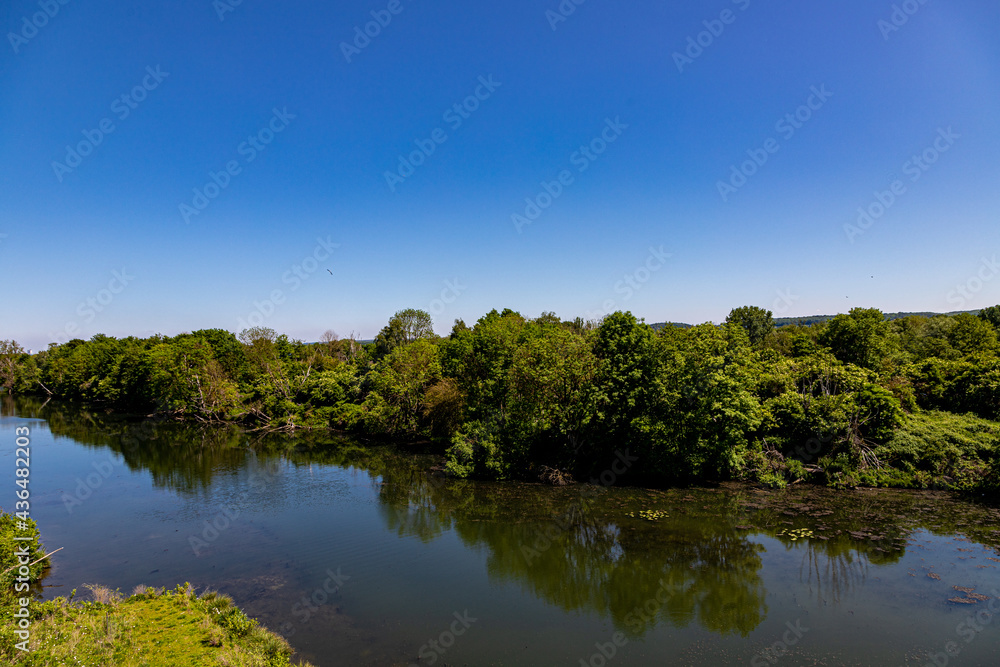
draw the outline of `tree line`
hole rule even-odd
[[[888,321],[880,310],[859,308],[812,325],[775,328],[771,311],[748,305],[732,310],[724,323],[654,329],[627,312],[615,312],[599,322],[563,321],[551,312],[531,319],[509,309],[487,313],[471,327],[458,319],[447,337],[435,336],[429,314],[413,309],[397,312],[370,344],[326,334],[320,343],[304,343],[259,326],[237,334],[214,328],[173,336],[77,339],[30,356],[14,341],[0,341],[0,385],[14,392],[41,394],[120,410],[210,422],[231,422],[257,429],[329,428],[406,441],[427,440],[440,446],[450,476],[492,479],[535,478],[541,469],[588,480],[600,475],[624,451],[637,460],[623,479],[653,485],[740,478],[778,487],[806,479],[836,485],[943,487],[994,492],[1000,488],[1000,305],[972,314],[906,317]]]

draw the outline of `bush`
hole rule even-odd
[[[971,472],[969,468],[983,469],[1000,448],[1000,424],[969,415],[958,415],[941,412],[926,412],[907,416],[901,428],[883,445],[876,448],[875,453],[883,462],[909,473],[921,471],[928,473],[933,477],[944,477],[957,478],[966,476]]]
[[[510,473],[510,462],[504,460],[500,444],[493,427],[478,421],[466,423],[452,438],[452,445],[447,451],[446,473],[457,478],[478,477],[501,479]]]

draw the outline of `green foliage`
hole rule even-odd
[[[446,452],[446,473],[457,478],[477,477],[491,479],[505,479],[512,471],[512,463],[509,454],[500,444],[494,427],[478,421],[466,423],[454,436],[451,447]]]
[[[367,377],[370,390],[363,404],[366,411],[365,426],[369,433],[391,435],[413,435],[424,432],[423,413],[424,398],[427,390],[441,378],[441,369],[436,345],[426,340],[418,340],[412,343],[396,347],[386,356],[381,359]]]
[[[731,310],[725,322],[741,325],[747,333],[751,344],[755,347],[761,347],[764,341],[774,330],[774,321],[772,312],[756,306],[745,306]]]
[[[16,341],[10,340],[0,340],[0,388],[13,388],[17,380],[19,368],[23,362],[24,357],[26,357],[25,351]]]
[[[451,378],[443,378],[438,382],[430,386],[425,392],[423,407],[423,417],[427,420],[432,435],[441,438],[450,439],[460,427],[464,419],[465,407],[465,399],[455,380]]]
[[[653,399],[654,385],[664,362],[657,339],[652,330],[629,313],[616,312],[606,317],[600,326],[593,343],[594,353],[599,362],[595,384],[595,417],[601,421],[608,436],[612,438],[630,438],[628,431],[635,420],[648,410]],[[673,335],[672,330],[662,336]]]
[[[207,416],[228,415],[235,410],[238,400],[238,392],[234,383],[226,377],[222,367],[215,359],[211,346],[200,338],[179,336],[179,340],[160,344],[149,351],[149,385],[161,411]]]
[[[11,626],[5,623],[0,629],[0,656],[13,664],[29,667],[60,664],[100,665],[111,667],[127,667],[150,664],[151,656],[157,664],[184,665],[191,667],[209,667],[221,665],[240,665],[244,667],[289,667],[293,651],[284,639],[262,627],[233,604],[230,598],[209,592],[197,597],[189,584],[170,590],[146,588],[125,599],[101,586],[88,585],[96,600],[92,602],[74,602],[61,597],[46,603],[32,602],[33,619],[28,653],[15,649]]]
[[[519,314],[509,310],[499,313],[495,309],[479,320],[473,328],[460,331],[442,350],[442,367],[449,376],[456,379],[460,388],[467,397],[470,419],[485,421],[494,420],[502,424],[506,418],[509,393],[509,373],[514,361],[514,357],[526,322]]]
[[[750,305],[732,310],[724,325],[650,327],[624,311],[610,314],[601,322],[563,321],[550,311],[530,320],[511,310],[488,312],[471,327],[457,320],[448,338],[435,337],[428,313],[413,309],[396,312],[372,344],[362,346],[328,331],[319,343],[306,344],[260,326],[234,334],[213,328],[171,337],[75,340],[29,356],[13,341],[0,341],[0,384],[18,392],[43,392],[100,406],[209,421],[238,421],[266,429],[337,428],[396,438],[431,439],[446,451],[448,473],[458,477],[525,478],[542,465],[583,478],[600,475],[622,450],[640,460],[615,479],[652,484],[737,477],[775,486],[807,479],[842,485],[867,483],[922,486],[948,477],[952,486],[971,489],[975,473],[986,479],[998,469],[992,451],[971,450],[920,426],[923,411],[946,411],[1000,421],[1000,345],[996,328],[1000,306],[973,315],[905,315],[887,322],[880,310],[858,308],[824,321],[793,323],[775,330],[771,312]]]
[[[417,341],[417,340],[434,338],[432,317],[425,311],[416,309],[406,309],[395,313],[375,339],[376,356],[381,357],[387,355],[397,348]]]
[[[890,349],[890,337],[891,329],[882,312],[876,309],[853,308],[848,315],[838,315],[828,322],[820,338],[820,342],[831,350],[840,361],[873,370],[878,368]]]
[[[328,370],[313,373],[304,381],[300,390],[300,400],[316,407],[329,406],[336,406],[354,398],[359,390],[357,371],[356,367],[345,363],[341,363]]]
[[[994,328],[1000,329],[1000,305],[995,305],[983,309],[979,311],[978,316],[981,319],[993,325]]]
[[[27,546],[29,567],[27,578],[29,584],[37,583],[45,569],[49,567],[47,560],[40,560],[44,555],[44,550],[40,541],[40,533],[34,520],[27,518],[22,529],[17,526],[23,521],[12,515],[0,510],[0,596],[5,602],[14,592],[15,580],[20,576],[17,571],[20,563],[14,551]],[[14,540],[28,536],[31,540]]]
[[[586,340],[581,336],[563,328],[557,323],[535,321],[524,326],[506,378],[507,392],[507,430],[515,442],[528,444],[539,443],[545,439],[555,439],[560,443],[582,436],[590,418],[587,401],[587,395],[594,377],[596,361]]]
[[[961,313],[953,317],[954,324],[948,333],[948,339],[952,347],[963,355],[976,354],[996,354],[998,345],[997,330],[988,320],[965,313]]]
[[[960,481],[985,470],[995,453],[1000,450],[1000,424],[969,415],[959,415],[941,412],[926,412],[907,416],[900,429],[883,445],[876,449],[876,453],[883,462],[908,473],[925,471],[935,478]]]
[[[745,330],[740,326],[729,324],[720,327],[701,325],[685,331],[675,329],[658,339],[662,370],[653,389],[649,410],[633,422],[638,430],[637,448],[644,474],[663,479],[686,479],[714,476],[728,477],[735,474],[743,466],[751,432],[759,426],[762,416],[759,400],[754,394],[756,362]]]

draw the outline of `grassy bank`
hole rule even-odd
[[[749,471],[752,480],[771,487],[781,488],[795,482],[810,482],[839,488],[870,487],[916,489],[943,489],[978,495],[997,495],[1000,490],[1000,423],[967,414],[963,415],[938,411],[907,414],[887,441],[872,448],[872,465],[861,471],[845,456],[823,456],[813,461],[818,465],[807,465],[794,458],[761,457],[749,461],[757,467]]]
[[[79,602],[61,598],[34,606],[29,652],[18,651],[6,640],[1,655],[22,666],[69,664],[133,667],[182,667],[276,667],[289,665],[293,651],[285,640],[251,620],[225,596],[210,592],[199,596],[186,584],[171,591],[147,588],[125,598],[101,586],[91,587],[93,601]]]
[[[42,561],[32,566],[25,582],[18,582],[14,537],[31,533],[35,539],[28,543],[28,560],[33,561],[44,554],[34,522],[15,533],[16,524],[10,515],[0,512],[0,564],[4,571],[0,578],[0,661],[22,667],[57,665],[90,665],[132,667],[279,667],[291,664],[292,649],[283,638],[260,626],[234,605],[230,598],[211,591],[197,596],[188,583],[173,590],[139,588],[127,597],[101,586],[88,586],[90,601],[76,601],[76,593],[45,602],[38,602],[33,595],[37,590],[17,591],[18,583],[38,584],[47,562]],[[27,638],[17,632],[25,625],[15,615],[22,599],[29,599]]]

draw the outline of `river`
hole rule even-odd
[[[4,397],[0,426],[4,468],[14,475],[14,427],[28,425],[32,432],[31,507],[48,551],[62,546],[40,591],[45,598],[84,592],[83,583],[99,583],[128,594],[138,585],[171,587],[183,582],[227,593],[255,619],[286,637],[298,653],[320,667],[340,665],[803,665],[996,665],[1000,646],[1000,509],[938,492],[875,490],[834,491],[810,486],[772,492],[734,483],[708,488],[650,490],[588,484],[553,487],[534,484],[453,481],[428,472],[437,459],[413,448],[376,445],[329,433],[263,436],[220,425],[201,426],[119,417],[70,405]]]

